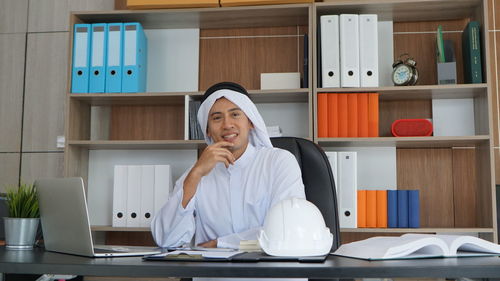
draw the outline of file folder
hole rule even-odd
[[[340,72],[339,49],[339,19],[338,15],[325,15],[320,17],[321,39],[321,63],[322,87],[340,87]]]
[[[357,224],[358,228],[366,228],[367,226],[367,222],[366,224],[367,218],[367,190],[358,190],[357,193]]]
[[[325,153],[328,159],[332,172],[335,184],[335,189],[338,191],[340,187],[339,188],[338,173],[337,157],[337,152],[327,151],[325,151]]]
[[[397,213],[398,227],[401,228],[408,228],[409,226],[409,214],[408,212],[409,200],[408,196],[409,194],[408,190],[397,190],[397,206],[398,210]]]
[[[128,166],[128,178],[127,201],[127,214],[126,227],[140,227],[140,220],[139,216],[140,212],[141,194],[141,181],[142,167],[134,165],[135,166]]]
[[[154,177],[155,175],[154,186],[154,209],[155,215],[159,211],[168,200],[170,192],[172,188],[172,176],[171,169],[170,165],[155,165],[155,170]]]
[[[142,227],[150,227],[151,221],[154,214],[154,191],[155,169],[155,165],[143,165],[142,168],[140,193],[141,191],[140,212],[140,218],[139,225]]]
[[[107,24],[103,23],[99,23],[97,24],[92,24],[91,29],[91,44],[90,61],[89,88],[89,92],[94,93],[105,93],[106,62],[107,31],[106,30]]]
[[[339,187],[337,190],[337,195],[339,206],[339,224],[341,228],[357,228],[357,156],[356,152],[338,152],[338,179]]]
[[[376,228],[377,226],[377,191],[375,190],[366,190],[366,227],[369,228]]]
[[[112,227],[124,227],[127,225],[126,220],[127,205],[128,175],[128,167],[126,166],[118,165],[114,167],[113,192],[113,208]]]
[[[72,78],[72,82],[71,93],[88,93],[89,87],[89,66],[90,52],[91,34],[90,32],[91,28],[91,24],[75,24],[74,27],[73,50],[73,55]]]
[[[106,74],[105,81],[106,85],[105,92],[110,93],[118,93],[122,91],[122,72],[123,48],[122,44],[123,36],[123,23],[109,23],[107,26],[108,41],[107,42],[107,57]]]
[[[409,190],[408,193],[408,215],[409,219],[408,226],[411,228],[419,228],[420,226],[420,209],[419,190]]]
[[[397,228],[398,226],[398,191],[396,190],[388,190],[387,193],[387,202],[388,222],[388,227],[391,228]]]
[[[124,23],[123,27],[124,31],[123,44],[123,63],[122,92],[132,93],[133,92],[146,92],[147,55],[147,40],[143,29],[140,23]]]
[[[340,55],[341,87],[360,87],[359,61],[359,28],[358,15],[350,14],[341,14],[339,18],[340,36]]]
[[[364,14],[359,16],[359,45],[360,53],[359,57],[360,73],[360,83],[361,87],[379,87],[378,54],[378,28],[377,15],[373,14]]]

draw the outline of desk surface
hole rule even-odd
[[[90,258],[47,252],[42,249],[23,251],[7,250],[1,245],[0,250],[0,272],[11,273],[41,274],[45,273],[82,275],[87,276],[119,276],[142,277],[247,277],[344,278],[379,278],[402,277],[456,278],[460,277],[479,278],[489,278],[500,277],[500,257],[493,257],[459,258],[408,260],[378,261],[372,262],[360,260],[331,256],[323,263],[269,262],[247,263],[213,262],[164,262],[144,261],[139,257],[101,258]]]

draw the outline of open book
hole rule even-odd
[[[371,260],[402,259],[428,258],[445,257],[462,257],[479,256],[500,255],[500,245],[472,236],[446,235],[422,234],[406,234],[399,237],[374,237],[367,239],[342,245],[336,251],[331,254],[335,255],[362,259]]]

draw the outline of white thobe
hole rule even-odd
[[[305,198],[304,188],[301,176],[301,172],[296,159],[290,152],[276,148],[256,148],[249,143],[246,150],[238,160],[227,168],[223,163],[217,163],[214,169],[207,175],[203,177],[197,187],[196,193],[184,209],[181,204],[183,195],[183,183],[190,169],[184,173],[176,183],[173,194],[167,202],[152,220],[152,234],[157,244],[162,247],[179,246],[190,242],[194,234],[196,245],[216,238],[218,247],[238,248],[240,240],[256,240],[268,210],[275,204],[286,198],[294,197],[299,198]]]

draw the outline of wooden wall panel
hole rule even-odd
[[[379,106],[379,135],[382,137],[392,136],[391,130],[391,126],[394,121],[398,119],[432,118],[432,101],[428,100],[401,100],[399,101],[380,101]]]
[[[436,57],[436,33],[438,25],[442,25],[444,33],[443,40],[452,40],[454,43],[457,66],[457,79],[459,84],[463,82],[463,63],[461,47],[461,33],[468,21],[466,18],[462,20],[428,22],[414,22],[394,23],[394,53],[395,59],[404,53],[409,53],[414,58],[417,63],[417,68],[419,71],[419,79],[417,85],[433,85],[437,84]]]
[[[25,33],[27,30],[28,0],[0,0],[0,33]]]
[[[59,32],[57,33],[32,33],[28,35],[26,65],[25,93],[24,106],[23,135],[23,140],[22,151],[54,151],[62,149],[56,147],[56,137],[64,135],[64,117],[68,63],[68,32]]]
[[[170,106],[167,105],[163,106],[113,106],[111,110],[110,127],[110,140],[180,140],[184,139],[184,106],[174,105]]]
[[[421,227],[454,227],[454,218],[453,193],[452,153],[451,149],[446,148],[444,149],[397,149],[397,183],[398,189],[404,190],[411,189],[416,189],[420,190],[420,223]]]
[[[26,34],[0,34],[0,119],[0,152],[20,152],[21,140],[22,116],[24,87],[24,74],[25,58],[26,38]]]
[[[302,52],[303,36],[305,27],[290,27],[252,28],[200,30],[200,71],[199,88],[202,92],[215,83],[223,81],[231,81],[242,84],[246,89],[260,89],[260,74],[271,72],[302,72],[303,56]]]
[[[65,1],[57,0],[30,0],[29,7],[29,11],[28,32],[69,31],[69,15],[70,11],[106,11],[114,9],[114,0],[63,0]]]
[[[5,192],[7,186],[12,185],[17,185],[19,180],[20,159],[21,153],[0,153],[0,192]]]
[[[60,152],[54,153],[22,153],[21,164],[21,180],[30,183],[37,179],[41,178],[62,177],[64,176],[64,153]]]
[[[475,149],[467,148],[456,148],[452,149],[453,167],[453,194],[455,227],[479,227],[479,219],[478,202],[480,202],[476,196],[478,188],[476,173],[476,158]]]

